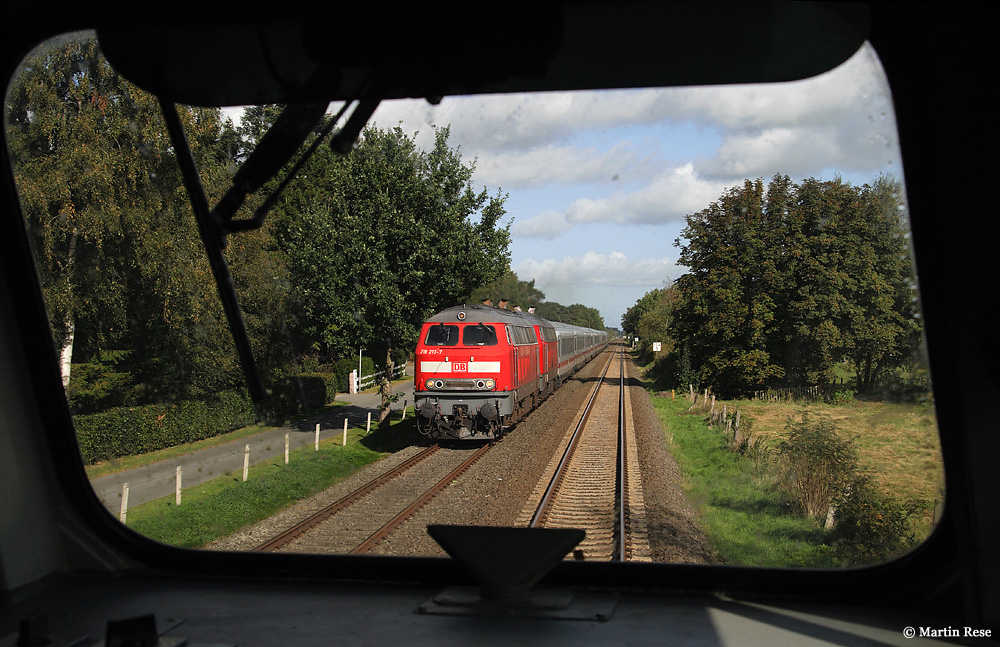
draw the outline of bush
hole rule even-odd
[[[777,452],[784,469],[783,487],[790,493],[807,515],[818,517],[826,514],[830,506],[841,499],[854,479],[858,461],[858,453],[850,440],[841,439],[838,435],[835,423],[827,416],[806,411],[800,423],[789,420],[786,426],[788,437],[778,445]]]
[[[286,377],[275,381],[268,389],[268,397],[265,414],[271,421],[277,421],[289,416],[303,413],[307,411],[321,407],[336,397],[335,377],[321,374],[300,374]]]
[[[834,547],[834,556],[844,566],[861,565],[881,562],[896,557],[914,545],[917,541],[912,519],[915,513],[924,508],[924,502],[916,500],[901,501],[878,491],[868,476],[858,475],[851,484],[846,495],[836,508],[834,526],[827,541]]]
[[[854,390],[848,389],[842,389],[835,392],[832,397],[831,403],[835,405],[843,405],[848,404],[854,400],[856,393]]]

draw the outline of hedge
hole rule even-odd
[[[225,391],[203,400],[192,400],[175,403],[113,408],[101,412],[74,416],[74,423],[83,460],[87,464],[119,457],[140,454],[208,438],[254,424],[260,420],[249,396],[238,391]],[[269,422],[281,421],[288,416],[308,412],[333,400],[336,394],[337,376],[330,374],[304,374],[283,379],[271,386],[264,414]]]

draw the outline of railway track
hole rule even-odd
[[[646,537],[641,483],[627,391],[625,364],[620,349],[611,354],[576,424],[568,432],[521,514],[518,525],[583,528],[587,535],[576,551],[577,559],[648,561],[649,547]],[[288,552],[358,554],[369,552],[472,466],[492,445],[454,449],[433,445],[338,500],[312,514],[253,549],[259,552]]]
[[[318,511],[253,549],[257,552],[276,552],[339,553],[360,554],[367,553],[388,536],[479,459],[491,446],[485,445],[467,449],[444,449],[437,445],[433,445],[331,504]],[[418,497],[413,498],[413,492],[422,492]]]
[[[645,518],[637,450],[626,381],[627,377],[623,351],[620,347],[612,353],[575,427],[567,433],[560,451],[556,454],[522,512],[520,522],[531,527],[583,528],[587,536],[574,552],[574,558],[592,561],[648,561],[650,553]]]

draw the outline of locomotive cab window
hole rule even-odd
[[[457,344],[459,339],[458,326],[440,324],[442,325],[434,325],[429,328],[426,336],[425,343],[430,346],[453,346]]]
[[[584,560],[606,560],[622,544],[641,561],[821,568],[859,567],[897,558],[930,536],[944,503],[943,471],[909,237],[906,195],[888,86],[873,48],[866,45],[842,65],[814,78],[772,84],[442,98],[439,106],[416,100],[383,101],[347,146],[311,145],[348,129],[339,103],[321,111],[287,173],[242,200],[223,239],[206,242],[218,212],[199,211],[196,189],[211,207],[233,204],[237,169],[250,162],[272,126],[296,121],[307,108],[166,106],[118,74],[93,34],[83,32],[45,44],[27,59],[4,101],[7,142],[76,439],[92,487],[109,515],[161,543],[203,549],[321,552],[445,556],[426,532],[403,529],[388,542],[377,533],[401,512],[388,495],[368,494],[349,515],[321,524],[330,534],[270,545],[319,490],[330,500],[349,496],[368,471],[386,472],[433,446],[444,469],[411,487],[423,492],[459,466],[472,446],[504,458],[478,462],[411,518],[469,525],[519,525],[536,516],[549,464],[596,392],[592,422],[614,407],[620,392],[641,400],[623,433],[642,434],[636,464],[645,501],[631,512],[636,535],[578,548]],[[618,444],[602,436],[593,452],[605,458]],[[225,446],[224,460],[201,450],[203,444]]]
[[[498,344],[495,328],[492,326],[488,326],[481,324],[475,325],[466,325],[463,330],[462,335],[462,343],[466,346],[494,346]]]

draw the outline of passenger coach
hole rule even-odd
[[[464,305],[447,309],[430,318],[423,324],[416,348],[414,388],[418,430],[430,438],[487,439],[499,438],[523,416],[558,387],[565,378],[592,358],[608,343],[607,332],[548,321],[528,313],[481,305]]]

